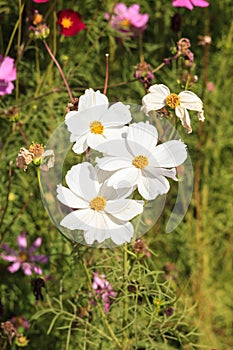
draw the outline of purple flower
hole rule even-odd
[[[147,14],[140,14],[140,5],[136,4],[130,5],[128,9],[124,3],[118,3],[114,8],[112,17],[109,13],[105,13],[105,19],[110,20],[110,25],[116,30],[127,34],[130,36],[137,36],[146,29],[146,25],[149,19],[149,15]]]
[[[23,316],[13,316],[10,320],[10,321],[13,325],[17,331],[21,328],[25,328],[23,329],[28,330],[30,327],[28,320]]]
[[[111,285],[106,279],[104,274],[99,275],[99,273],[95,271],[94,276],[92,286],[95,292],[97,297],[101,297],[103,301],[104,305],[104,311],[107,313],[112,302],[112,297],[113,299],[116,295]]]
[[[209,5],[209,3],[207,1],[203,0],[173,0],[172,6],[173,5],[175,7],[184,7],[190,9],[188,10],[193,10],[194,6],[201,7],[208,7]]]
[[[21,267],[25,275],[31,275],[33,272],[37,274],[41,275],[43,271],[40,267],[34,263],[37,262],[44,264],[49,261],[48,257],[44,255],[35,255],[33,254],[36,249],[41,246],[42,238],[38,237],[31,246],[27,249],[27,232],[22,232],[24,233],[19,234],[17,238],[17,242],[20,250],[21,251],[17,252],[4,243],[2,245],[2,249],[5,250],[8,255],[4,255],[2,252],[0,255],[2,259],[13,263],[8,268],[8,272],[14,273],[20,269]]]
[[[14,66],[14,59],[13,59],[9,57],[8,56],[4,58],[1,54],[0,56],[0,96],[2,96],[6,94],[11,94],[14,88],[12,81],[16,80],[16,69]]]

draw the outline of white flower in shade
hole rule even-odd
[[[139,122],[129,125],[127,136],[121,140],[115,140],[98,146],[98,150],[104,154],[104,158],[97,158],[96,160],[100,169],[107,171],[115,171],[109,176],[108,185],[119,188],[127,184],[134,189],[137,187],[142,197],[148,200],[153,200],[159,195],[167,193],[170,187],[167,177],[177,180],[175,167],[181,165],[185,160],[187,156],[186,146],[180,140],[173,140],[157,145],[158,139],[158,134],[156,128],[148,123]]]
[[[109,106],[108,98],[103,94],[98,91],[95,92],[93,89],[89,89],[79,98],[78,111],[71,111],[66,114],[65,122],[71,134],[70,141],[75,143],[73,147],[73,151],[79,154],[84,152],[89,146],[94,150],[99,144],[113,139],[120,138],[122,134],[127,128],[125,125],[131,121],[131,115],[129,107],[120,102],[114,103],[113,105]]]
[[[183,91],[179,94],[171,93],[168,87],[162,84],[155,84],[149,88],[149,93],[143,97],[142,102],[142,110],[147,114],[153,110],[159,110],[166,106],[175,109],[175,113],[178,118],[180,118],[182,125],[188,130],[188,134],[192,132],[191,123],[189,114],[187,110],[191,110],[198,111],[198,117],[200,121],[204,121],[204,117],[203,104],[201,100],[197,95],[192,92],[187,90]]]
[[[85,240],[88,244],[92,244],[95,240],[101,243],[106,239],[111,238],[114,243],[119,245],[126,242],[130,242],[134,232],[133,225],[128,221],[143,212],[143,206],[144,202],[126,198],[129,193],[128,188],[115,189],[111,187],[107,186],[106,182],[100,183],[98,179],[98,171],[89,163],[85,162],[74,166],[67,173],[65,179],[69,188],[62,186],[61,184],[57,186],[57,196],[59,201],[73,209],[73,211],[63,218],[60,225],[72,230],[83,230]]]

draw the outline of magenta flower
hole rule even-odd
[[[207,1],[203,0],[173,0],[172,6],[173,5],[175,7],[184,7],[190,10],[193,10],[194,6],[201,7],[208,7],[209,5],[209,3]]]
[[[32,0],[36,3],[45,3],[49,1],[50,0]]]
[[[19,234],[17,238],[17,242],[20,250],[21,251],[17,252],[4,243],[2,245],[2,249],[5,250],[8,255],[4,255],[2,252],[0,255],[2,259],[13,263],[8,268],[8,272],[14,273],[20,269],[21,267],[25,275],[31,275],[33,272],[37,274],[41,275],[43,271],[40,267],[35,264],[36,261],[43,264],[48,263],[49,260],[47,256],[43,255],[35,255],[33,254],[36,249],[41,246],[42,238],[38,237],[31,246],[27,249],[27,232],[22,232],[24,233]]]
[[[95,292],[97,297],[99,296],[101,297],[104,304],[104,311],[107,313],[112,302],[114,297],[116,296],[116,294],[113,289],[111,285],[106,279],[104,274],[99,275],[99,273],[95,271],[94,276],[92,286]]]
[[[130,36],[137,36],[146,29],[146,25],[149,19],[149,15],[147,14],[140,14],[140,5],[136,4],[130,5],[128,9],[124,3],[118,3],[114,8],[112,18],[109,13],[105,13],[105,19],[110,20],[110,25],[116,30],[127,34]]]
[[[12,81],[16,80],[16,69],[14,66],[14,59],[13,59],[9,57],[8,56],[4,58],[1,54],[0,56],[0,96],[2,96],[6,94],[11,94],[14,88]]]

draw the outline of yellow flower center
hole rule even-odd
[[[173,93],[169,94],[166,98],[166,102],[167,106],[169,106],[171,108],[175,109],[176,107],[180,105],[180,98],[177,94]]]
[[[73,22],[70,17],[63,17],[61,23],[62,26],[66,29],[70,28],[73,24]]]
[[[97,211],[101,211],[104,210],[104,209],[106,205],[106,200],[105,198],[101,196],[96,196],[98,197],[93,198],[90,203],[91,210],[92,209]]]
[[[28,255],[26,252],[23,252],[19,254],[20,259],[23,263],[24,262],[28,261],[29,256]]]
[[[91,123],[90,124],[91,133],[98,134],[103,134],[104,128],[104,127],[101,122],[97,121],[94,121]]]
[[[142,169],[147,166],[148,166],[149,162],[147,157],[142,155],[138,155],[140,156],[136,156],[133,161],[132,164],[136,167]]]
[[[125,19],[121,21],[121,26],[126,28],[130,28],[131,24],[130,20],[129,19]]]

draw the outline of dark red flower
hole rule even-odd
[[[58,17],[57,23],[61,28],[61,33],[65,36],[72,36],[77,34],[77,33],[85,28],[85,24],[81,21],[81,16],[78,12],[74,11],[71,9],[65,9],[67,10],[62,10],[57,13],[57,19]]]

